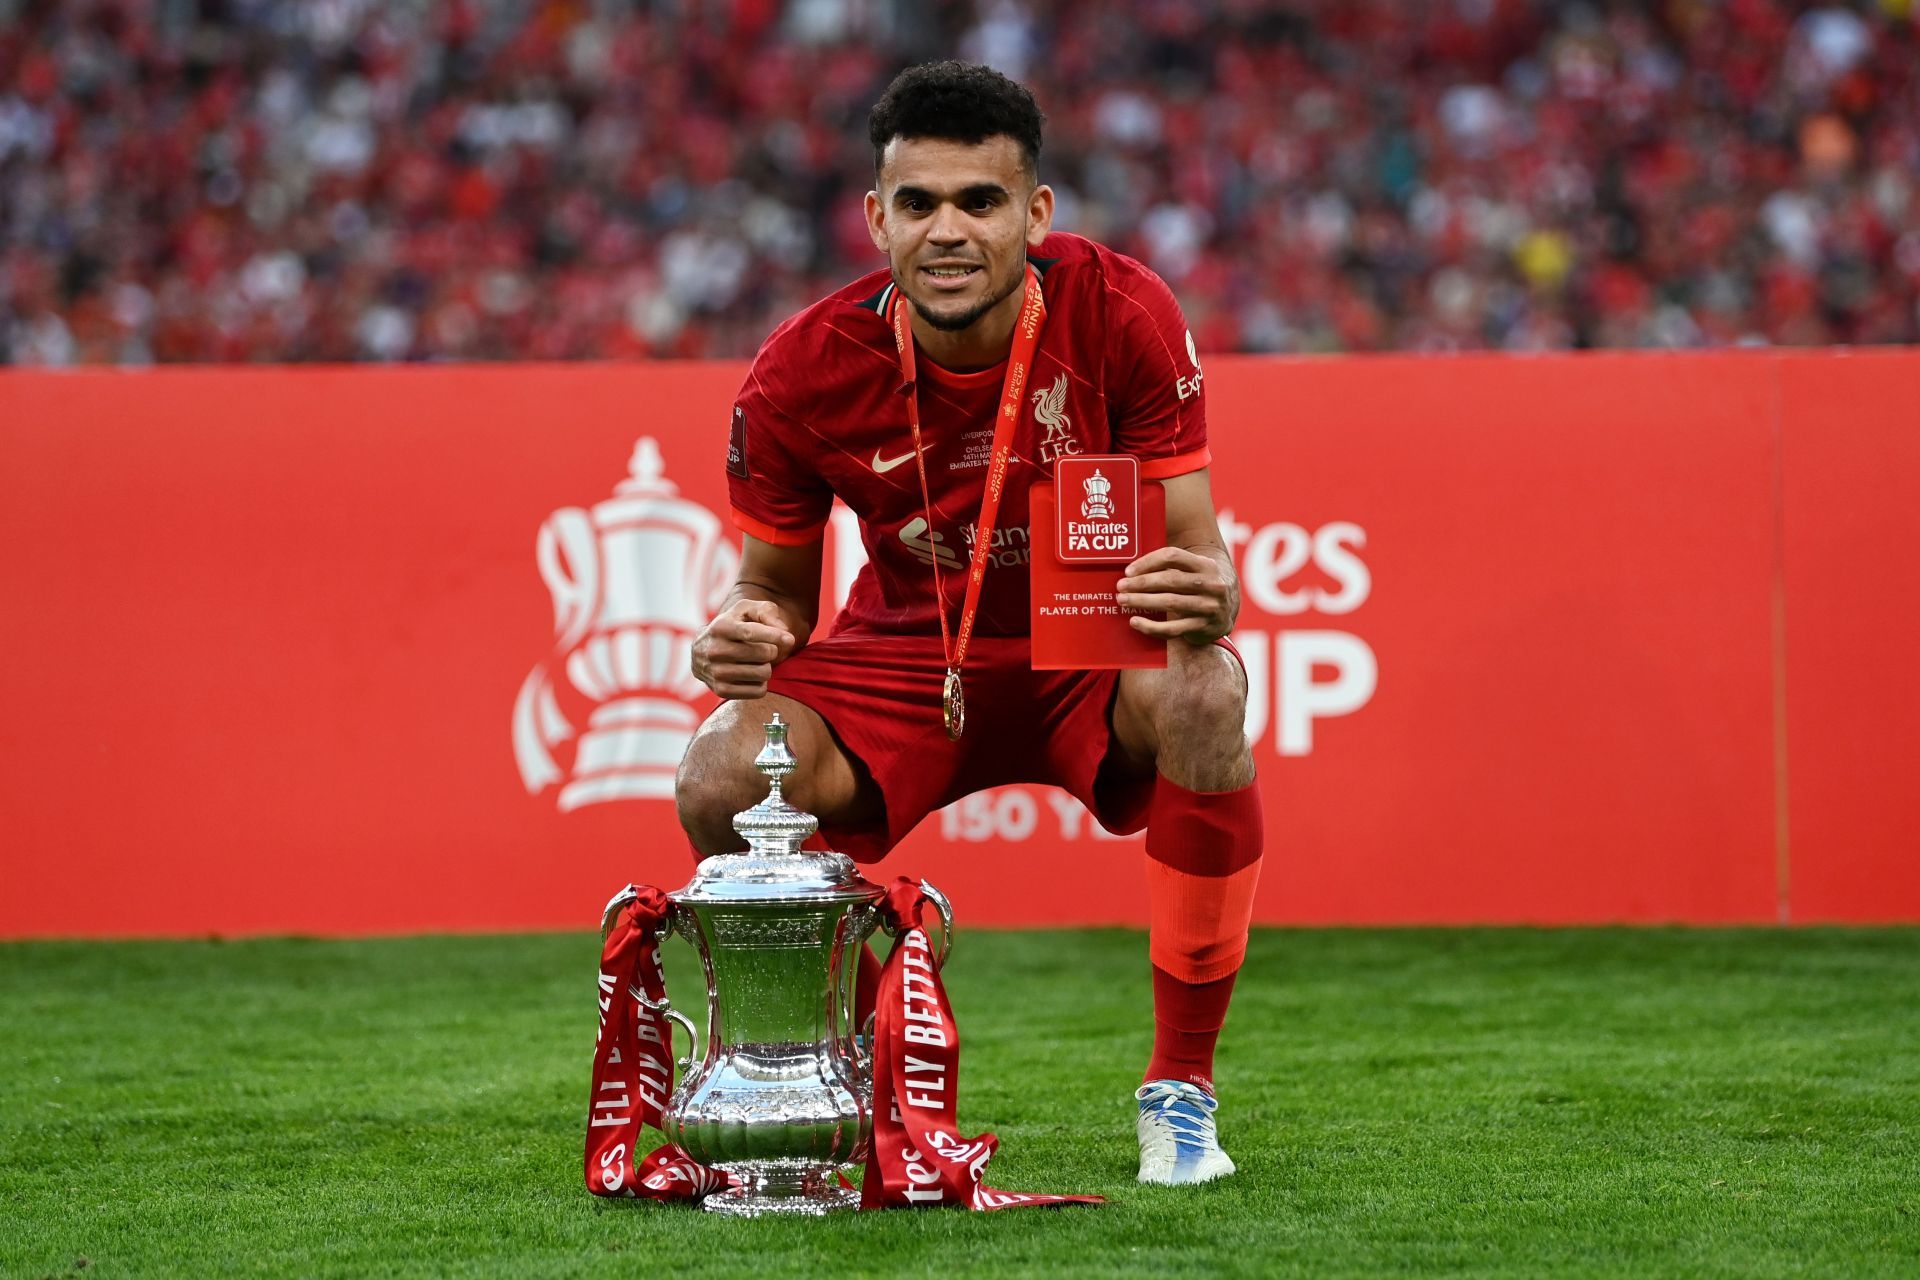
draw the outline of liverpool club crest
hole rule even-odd
[[[1042,465],[1050,465],[1060,457],[1079,453],[1082,447],[1072,434],[1072,422],[1065,410],[1070,375],[1063,371],[1054,383],[1033,393],[1034,419],[1045,431],[1039,446],[1039,460]]]

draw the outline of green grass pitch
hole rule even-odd
[[[963,1036],[962,1125],[1003,1138],[989,1180],[1003,1188],[1105,1193],[1113,1203],[1093,1210],[860,1214],[804,1222],[716,1220],[683,1206],[597,1201],[582,1189],[580,1155],[594,1012],[595,939],[587,935],[0,946],[0,1275],[848,1276],[952,1274],[1858,1276],[1920,1276],[1920,930],[1257,931],[1218,1064],[1224,1137],[1241,1175],[1197,1190],[1137,1187],[1130,1100],[1151,1028],[1143,937],[1120,932],[962,932],[948,978]],[[683,951],[669,956],[681,1004],[698,994]]]

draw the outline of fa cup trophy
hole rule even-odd
[[[666,1105],[662,1126],[666,1137],[698,1162],[737,1174],[742,1184],[704,1199],[705,1209],[734,1215],[817,1214],[858,1206],[859,1194],[839,1178],[842,1166],[866,1159],[872,1124],[872,1070],[866,1029],[853,1026],[854,985],[860,947],[879,925],[882,889],[861,877],[851,859],[837,853],[800,849],[819,823],[784,800],[781,780],[795,768],[784,723],[775,714],[754,765],[771,780],[768,797],[734,818],[734,829],[750,843],[748,852],[706,857],[687,886],[670,895],[670,926],[697,949],[707,982],[707,1031],[702,1041],[692,1021],[673,1007],[649,1005],[684,1028],[700,1051]],[[925,891],[943,918],[942,960],[953,935],[950,903],[929,885]],[[608,905],[602,936],[630,897],[624,892]]]

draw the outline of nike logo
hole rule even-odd
[[[875,473],[883,474],[913,459],[915,455],[912,451],[891,459],[882,459],[879,449],[875,451],[871,465]]]

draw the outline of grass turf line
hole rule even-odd
[[[1149,1045],[1150,1005],[1143,937],[1127,931],[963,933],[948,978],[963,1036],[962,1126],[1002,1136],[989,1181],[1006,1189],[1104,1193],[1114,1202],[1096,1210],[856,1214],[825,1221],[719,1221],[680,1206],[597,1201],[582,1189],[580,1156],[592,1031],[596,944],[589,935],[0,946],[0,1274],[93,1275],[727,1275],[1060,1274],[1913,1276],[1920,1264],[1920,930],[1776,931],[1593,930],[1256,931],[1220,1055],[1223,1134],[1241,1175],[1199,1190],[1137,1187],[1130,1094]],[[698,993],[689,953],[673,945],[669,978],[683,1005]]]

